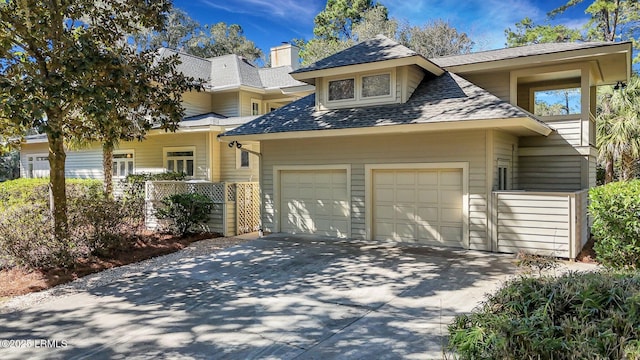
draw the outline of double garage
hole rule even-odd
[[[465,226],[467,185],[465,180],[466,174],[466,163],[412,164],[365,165],[364,184],[361,176],[352,178],[350,165],[319,167],[290,167],[274,168],[279,231],[289,233],[303,233],[332,236],[344,238],[352,237],[352,227],[362,227],[362,216],[351,215],[364,213],[366,238],[380,241],[411,242],[434,245],[466,248]],[[357,192],[361,192],[364,187],[364,200]]]

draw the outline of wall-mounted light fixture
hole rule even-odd
[[[613,88],[615,90],[625,89],[627,85],[626,82],[620,81],[619,80]]]
[[[238,149],[242,148],[242,144],[237,141],[233,141],[228,144],[228,146],[231,148],[235,147],[233,146],[235,145]]]

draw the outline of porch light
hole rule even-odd
[[[626,82],[618,81],[614,87],[612,88],[615,90],[625,89],[627,85]]]

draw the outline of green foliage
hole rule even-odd
[[[174,7],[168,14],[164,29],[156,32],[152,29],[145,29],[134,36],[135,45],[140,49],[150,49],[155,50],[161,47],[173,49],[194,55],[206,58],[230,54],[235,54],[254,61],[262,56],[262,52],[253,41],[247,39],[241,26],[237,24],[228,25],[223,22],[203,26],[198,22],[190,17],[185,11]]]
[[[570,42],[584,39],[579,30],[569,28],[564,25],[535,25],[530,18],[527,17],[515,24],[516,30],[509,28],[505,30],[505,35],[507,39],[507,46],[512,47],[532,44],[561,42]]]
[[[19,178],[21,179],[12,180],[0,183],[0,212],[18,206],[23,206],[33,204],[48,206],[49,192],[49,178]],[[102,192],[102,181],[93,179],[69,179],[66,181],[67,189],[67,194],[69,198],[77,198],[84,194],[94,194]]]
[[[3,154],[0,150],[0,181],[15,179],[20,176],[19,166],[20,154],[18,150],[14,150]]]
[[[213,202],[207,197],[203,195],[190,193],[172,195],[166,198],[161,201],[162,205],[156,212],[156,218],[170,221],[170,229],[175,233],[182,236],[186,235],[194,226],[205,223],[209,219],[209,215],[213,208]]]
[[[127,205],[132,217],[144,221],[145,191],[145,185],[146,181],[170,180],[177,181],[181,181],[186,179],[185,173],[170,172],[152,174],[148,173],[128,174],[125,179],[121,180],[120,185],[122,189],[122,199]]]
[[[590,198],[589,211],[593,219],[592,233],[595,239],[594,248],[598,261],[606,266],[614,268],[627,268],[640,269],[640,179],[628,182],[616,182],[590,189]]]
[[[352,39],[352,27],[361,20],[364,13],[376,6],[384,6],[379,4],[374,4],[372,0],[328,0],[325,7],[314,19],[315,26],[313,31],[317,38],[328,40],[341,40]]]
[[[625,273],[597,272],[593,273],[570,273],[557,277],[542,277],[538,278],[524,277],[513,279],[492,295],[470,314],[457,316],[449,328],[449,346],[462,359],[609,359],[638,358],[638,340],[640,336],[640,273]]]
[[[41,201],[33,204],[25,204],[3,211],[0,220],[0,259],[4,259],[9,263],[0,264],[0,266],[20,266],[34,269],[70,266],[78,255],[80,249],[77,245],[77,241],[71,238],[59,238],[54,235],[51,213],[45,202]]]

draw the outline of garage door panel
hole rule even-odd
[[[308,171],[303,170],[299,171],[280,171],[281,196],[280,200],[281,218],[281,231],[293,233],[308,233],[344,237],[348,236],[350,217],[346,170],[320,170]]]
[[[462,230],[463,212],[462,169],[402,169],[373,171],[373,231],[375,239],[401,241],[417,241],[427,244],[434,244],[450,246],[464,247]]]

